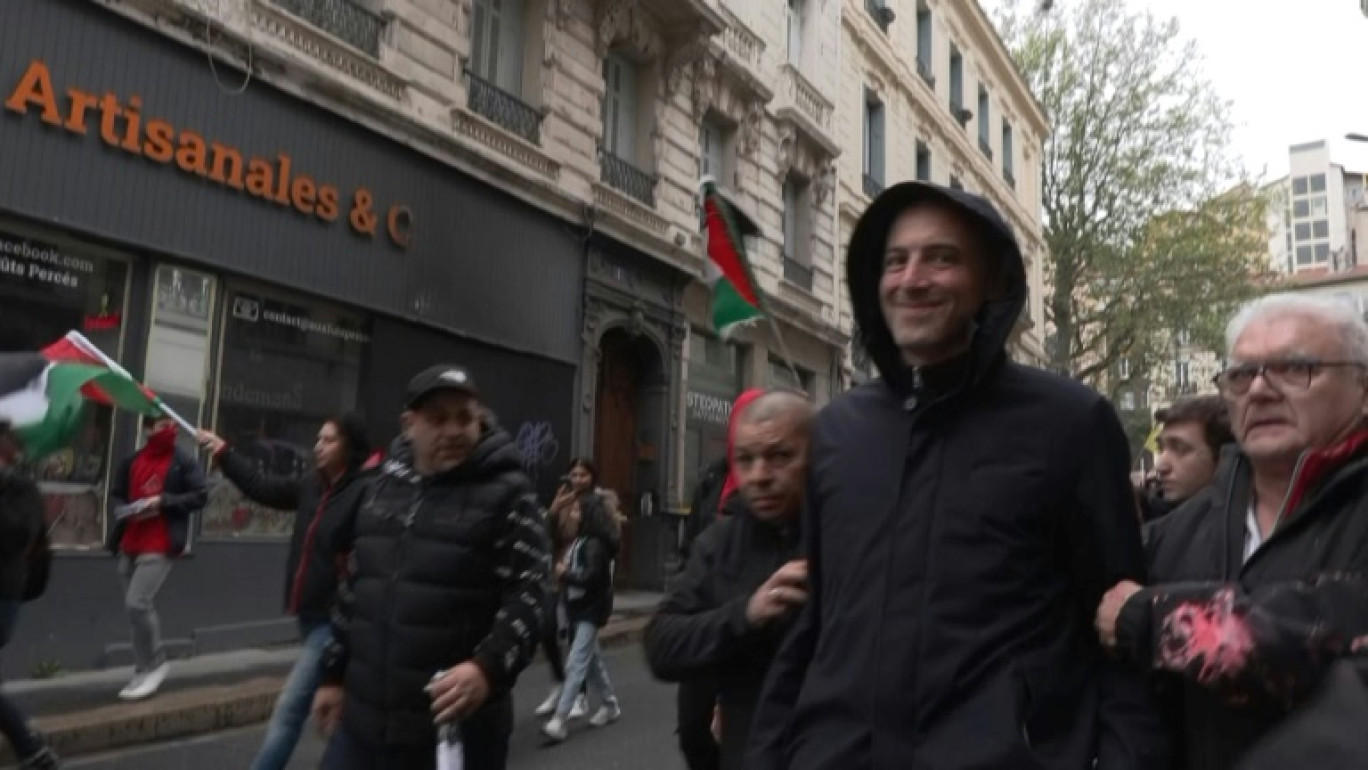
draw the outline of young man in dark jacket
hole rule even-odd
[[[287,559],[284,598],[285,612],[298,618],[302,651],[275,705],[261,750],[252,765],[252,770],[282,770],[288,765],[310,711],[317,686],[321,657],[331,637],[329,618],[341,580],[364,485],[361,470],[371,451],[362,419],[356,415],[344,415],[326,420],[319,430],[313,450],[314,472],[300,477],[277,477],[264,475],[253,460],[208,431],[201,431],[198,438],[218,464],[225,477],[249,499],[272,508],[297,511]]]
[[[37,485],[14,468],[20,447],[8,424],[0,423],[0,649],[7,645],[16,629],[21,606],[29,594],[27,590],[35,555],[44,556],[35,549],[46,549],[46,522],[42,497]],[[31,729],[25,715],[0,691],[0,730],[18,758],[20,770],[57,770],[58,760],[41,736]]]
[[[155,694],[170,671],[162,644],[159,621],[153,602],[172,568],[173,560],[181,555],[187,544],[191,516],[207,502],[207,483],[196,458],[176,446],[177,423],[168,417],[146,417],[143,422],[148,435],[145,445],[134,455],[124,461],[113,477],[108,505],[117,518],[107,547],[118,556],[118,572],[124,587],[126,607],[131,625],[136,676],[118,695],[122,700],[142,700]]]
[[[543,515],[516,445],[482,406],[474,382],[464,369],[443,364],[421,372],[409,384],[402,432],[376,477],[370,480],[357,517],[349,577],[334,615],[334,639],[324,657],[321,686],[314,702],[314,716],[331,737],[321,766],[326,770],[433,769],[438,725],[459,725],[466,770],[503,770],[513,723],[512,688],[534,652],[540,630],[548,566],[548,547]]]
[[[1010,362],[1005,349],[1027,301],[1026,265],[1010,228],[986,200],[962,191],[921,183],[903,183],[884,191],[862,217],[851,236],[846,269],[854,317],[881,377],[831,401],[816,419],[802,529],[811,596],[773,666],[754,722],[747,770],[854,770],[1003,768],[1145,770],[1167,766],[1166,738],[1142,680],[1107,659],[1090,625],[1102,592],[1122,578],[1142,579],[1144,564],[1125,434],[1114,411],[1098,394],[1075,381]]]
[[[811,404],[796,394],[778,391],[758,398],[741,413],[735,439],[735,472],[740,482],[739,493],[728,502],[729,515],[701,536],[684,574],[675,583],[646,630],[645,649],[652,672],[661,679],[685,683],[701,679],[717,685],[721,735],[720,767],[724,770],[742,770],[747,737],[763,679],[796,609],[805,601],[804,565],[798,558],[798,527],[813,411]]]
[[[1147,494],[1141,504],[1146,522],[1161,518],[1211,483],[1215,475],[1222,448],[1234,441],[1226,405],[1220,395],[1199,395],[1179,398],[1170,406],[1156,413],[1155,418],[1162,426],[1157,441],[1159,451],[1155,458],[1155,472],[1158,483],[1158,495]]]
[[[1174,712],[1181,724],[1184,770],[1226,770],[1303,701],[1336,659],[1360,649],[1368,635],[1368,394],[1368,326],[1356,310],[1334,299],[1272,294],[1247,306],[1228,326],[1229,366],[1216,380],[1229,406],[1238,446],[1228,446],[1215,482],[1148,529],[1149,586],[1124,581],[1106,594],[1095,618],[1101,638],[1141,667],[1180,676]]]

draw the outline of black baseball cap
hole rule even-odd
[[[412,409],[428,396],[441,391],[449,391],[467,394],[479,398],[479,392],[472,377],[465,368],[450,364],[440,364],[424,370],[414,377],[408,385],[406,397],[406,407]]]

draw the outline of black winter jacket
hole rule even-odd
[[[521,453],[502,429],[489,425],[467,461],[438,477],[422,478],[412,468],[412,450],[405,439],[397,439],[379,473],[369,481],[356,520],[350,572],[334,615],[334,640],[323,657],[322,680],[332,684],[345,679],[344,725],[359,740],[377,746],[433,746],[436,739],[429,698],[424,689],[435,673],[471,660],[483,670],[491,686],[490,708],[499,705],[531,658],[539,637],[549,559],[541,509],[523,469]]]
[[[167,472],[162,495],[160,513],[166,520],[171,546],[171,556],[179,556],[187,546],[191,516],[203,508],[209,498],[205,476],[196,458],[179,447],[174,448],[173,458]],[[128,486],[133,462],[137,456],[136,452],[123,460],[112,478],[108,504],[110,511],[129,502]],[[127,519],[113,525],[106,547],[109,552],[118,554]]]
[[[350,472],[330,486],[315,472],[297,478],[265,475],[250,458],[230,447],[217,457],[221,471],[246,497],[260,504],[283,510],[297,510],[287,559],[283,595],[283,608],[305,623],[328,622],[342,576],[343,560],[350,549],[356,514],[365,484],[359,473]]]
[[[1127,601],[1116,624],[1119,645],[1137,665],[1182,677],[1175,685],[1175,715],[1181,724],[1183,766],[1188,770],[1229,770],[1263,736],[1307,698],[1337,658],[1350,652],[1357,638],[1368,638],[1368,429],[1336,448],[1303,456],[1281,523],[1247,560],[1242,558],[1253,477],[1248,462],[1234,445],[1226,449],[1215,481],[1172,513],[1147,528],[1150,585]]]
[[[39,489],[32,480],[9,468],[0,468],[0,601],[18,601],[22,599],[29,571],[31,549],[44,533],[46,524],[45,509]]]
[[[613,585],[613,564],[619,549],[619,537],[601,497],[591,493],[581,497],[581,535],[567,545],[568,569],[564,576],[561,594],[564,598],[568,623],[591,623],[600,628],[606,625],[612,613],[614,596]]]
[[[1241,770],[1288,770],[1292,768],[1309,768],[1331,770],[1368,768],[1368,731],[1363,728],[1368,722],[1368,657],[1336,662],[1313,699],[1255,745],[1237,767]]]
[[[681,546],[681,568],[686,568],[694,542],[726,511],[721,509],[721,496],[729,471],[729,461],[727,457],[723,457],[702,468],[695,486],[689,513],[685,521],[685,531]]]
[[[706,530],[699,538],[683,574],[674,583],[646,630],[644,642],[648,664],[656,677],[672,682],[716,681],[719,685],[722,731],[721,757],[723,770],[741,770],[754,711],[767,670],[776,656],[789,620],[758,629],[750,626],[745,615],[750,598],[779,568],[799,555],[796,525],[781,527],[756,520],[737,494],[727,507],[729,516]]]
[[[837,397],[816,418],[802,530],[812,595],[771,669],[753,727],[747,770],[1090,770],[1152,770],[1167,766],[1167,738],[1143,680],[1105,656],[1092,625],[1103,592],[1124,578],[1143,580],[1144,560],[1125,435],[1114,411],[1097,393],[1076,382],[1007,361],[1004,349],[1026,301],[1025,264],[1008,227],[986,201],[965,192],[908,182],[883,192],[854,230],[846,266],[856,322],[882,378]],[[917,370],[904,364],[880,309],[879,288],[888,231],[909,205],[945,200],[971,215],[1005,291],[981,310],[969,353],[942,365]]]

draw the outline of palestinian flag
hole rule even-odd
[[[745,237],[761,234],[760,228],[717,189],[712,179],[704,178],[701,185],[703,221],[708,259],[706,276],[713,289],[712,316],[714,328],[724,339],[739,327],[765,316],[763,298],[746,253]]]
[[[98,362],[98,358],[85,353],[80,345],[66,338],[41,352],[0,354],[0,423],[8,423],[23,444],[25,455],[32,460],[47,455],[69,444],[83,425],[88,402],[92,400],[110,406],[146,415],[161,413],[154,394],[129,377]]]

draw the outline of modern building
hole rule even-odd
[[[1332,160],[1328,143],[1323,140],[1294,145],[1289,148],[1289,176],[1272,182],[1267,188],[1273,195],[1273,204],[1270,208],[1270,259],[1275,270],[1284,274],[1335,272],[1351,269],[1359,263],[1359,234],[1368,224],[1368,208],[1364,196],[1364,174],[1350,171]]]
[[[1030,296],[1013,349],[1015,357],[1032,362],[1043,361],[1044,299],[1043,262],[1046,252],[1042,223],[1042,146],[1050,130],[1048,118],[1012,62],[1007,50],[978,2],[939,0],[842,0],[840,85],[837,103],[839,234],[842,250],[866,205],[886,187],[905,180],[926,180],[979,193],[994,203],[1011,225],[1028,260]],[[856,354],[852,365],[858,376],[869,376],[869,364]],[[850,309],[841,308],[841,328],[851,327]]]

